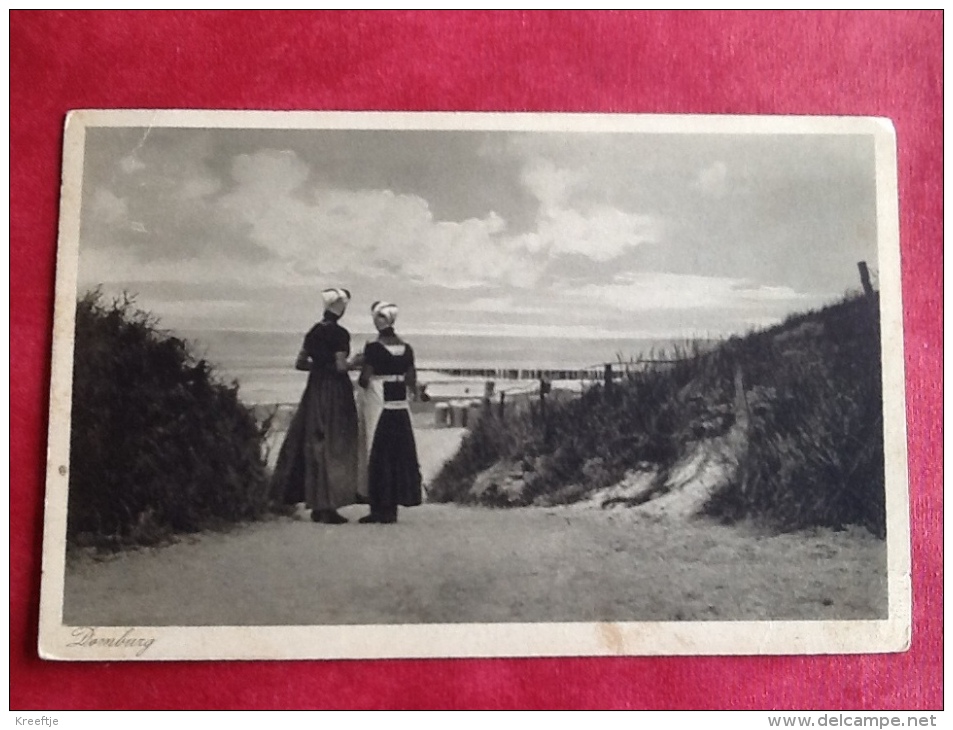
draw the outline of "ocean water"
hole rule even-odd
[[[599,367],[604,363],[655,356],[686,343],[669,340],[626,339],[579,339],[544,337],[519,338],[513,337],[473,336],[407,335],[405,339],[413,346],[422,382],[440,380],[439,376],[431,371],[450,368],[498,369],[546,369],[569,370]],[[303,339],[303,333],[209,330],[195,330],[178,333],[190,342],[195,355],[211,362],[224,381],[238,381],[242,399],[248,403],[292,403],[298,400],[305,385],[307,374],[294,370],[294,363]],[[377,336],[366,333],[352,333],[352,353],[360,350],[365,342]]]

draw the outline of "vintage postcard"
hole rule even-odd
[[[59,660],[304,659],[409,657],[859,653],[905,651],[911,639],[910,564],[895,134],[888,120],[863,118],[424,113],[329,113],[83,110],[66,122],[57,280],[39,647],[41,657]]]

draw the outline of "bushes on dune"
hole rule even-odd
[[[698,348],[675,353],[669,366],[631,373],[607,390],[601,385],[589,389],[579,398],[550,405],[545,430],[536,410],[502,420],[488,417],[464,440],[460,452],[437,477],[429,493],[435,501],[473,501],[467,493],[475,475],[500,461],[521,462],[529,479],[524,492],[524,504],[545,493],[558,502],[584,498],[591,490],[617,482],[629,470],[650,463],[663,474],[692,441],[724,434],[738,418],[736,396],[740,373],[749,417],[737,475],[707,506],[708,513],[730,520],[751,517],[763,518],[783,529],[819,525],[836,527],[859,523],[881,537],[885,532],[881,370],[879,328],[876,301],[862,297],[851,297],[820,311],[794,316],[778,327],[732,338],[704,351]]]
[[[75,339],[67,538],[72,541],[121,544],[154,542],[172,531],[194,531],[218,524],[259,517],[267,507],[267,477],[260,450],[264,434],[250,410],[240,403],[236,385],[222,384],[206,361],[194,359],[185,341],[161,332],[151,316],[135,308],[128,297],[106,303],[98,291],[87,294],[77,303]]]
[[[684,396],[687,386],[703,376],[712,378],[708,371],[717,361],[700,358],[694,349],[692,358],[686,353],[666,371],[629,372],[620,382],[590,387],[578,398],[560,399],[549,397],[544,417],[538,402],[501,420],[494,416],[483,419],[465,438],[458,453],[437,476],[428,493],[433,501],[468,501],[467,493],[476,474],[501,460],[520,461],[531,475],[522,499],[528,503],[538,496],[557,492],[576,483],[583,483],[590,488],[606,486],[621,478],[626,472],[647,462],[669,464],[678,456],[680,444],[686,436],[684,430],[704,405]],[[585,490],[569,489],[564,493],[575,498],[585,497]]]
[[[880,341],[876,301],[856,297],[812,315],[800,316],[753,340],[745,361],[759,363],[767,397],[753,410],[748,445],[739,479],[710,505],[710,512],[729,519],[753,515],[762,516],[787,529],[816,525],[836,527],[859,523],[881,538],[885,533],[885,492]]]

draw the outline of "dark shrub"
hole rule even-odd
[[[267,505],[267,478],[261,452],[263,433],[252,413],[238,399],[237,386],[218,382],[208,362],[193,358],[185,341],[160,331],[154,318],[135,308],[128,296],[105,304],[99,290],[85,295],[77,304],[75,337],[68,514],[68,539],[86,542],[151,543],[172,531],[196,531],[216,524],[260,517]]]
[[[813,525],[836,527],[859,523],[881,538],[885,534],[885,492],[880,339],[876,301],[856,297],[808,316],[794,319],[755,342],[744,361],[758,364],[762,383],[770,386],[771,397],[753,412],[742,479],[730,489],[737,492],[712,506],[717,513],[763,516],[782,527],[797,528]]]

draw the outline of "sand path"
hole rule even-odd
[[[482,622],[596,620],[850,619],[880,617],[887,602],[883,543],[860,531],[834,532],[823,530],[774,537],[700,521],[667,522],[642,518],[625,509],[532,508],[497,510],[436,504],[403,510],[398,525],[316,525],[304,519],[283,518],[241,527],[231,532],[202,534],[166,547],[128,551],[100,562],[87,555],[70,561],[66,581],[64,621],[74,625],[292,625],[418,622]],[[353,519],[365,508],[353,507],[341,511]]]
[[[315,525],[306,512],[234,528],[228,532],[183,536],[176,544],[103,556],[88,552],[70,556],[66,571],[64,619],[68,625],[287,625],[454,622],[841,619],[884,617],[887,591],[884,544],[863,531],[835,532],[823,530],[776,536],[701,520],[647,515],[628,508],[607,509],[589,503],[576,506],[500,510],[432,504],[402,510],[397,525],[356,525],[368,508],[355,505],[341,510],[353,522],[342,526]],[[459,445],[464,429],[428,429],[420,416],[416,436],[424,480],[428,482]]]

